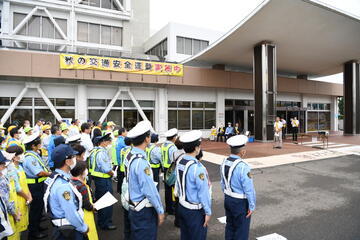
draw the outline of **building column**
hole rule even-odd
[[[86,122],[88,119],[88,114],[87,95],[87,86],[83,84],[78,84],[77,88],[76,107],[75,114],[76,118],[81,120],[82,122]],[[99,119],[94,119],[92,120],[96,121]]]
[[[355,134],[360,134],[360,78],[360,74],[359,63],[355,61],[350,61],[344,64],[344,88],[343,86],[344,92],[344,134],[352,135]]]
[[[276,106],[277,84],[276,57],[276,49],[275,45],[267,43],[260,43],[254,47],[253,77],[254,87],[255,109],[254,121],[255,125],[255,139],[261,141],[273,140],[273,126],[276,115]]]
[[[11,17],[10,16],[10,2],[8,1],[3,1],[2,6],[1,18],[2,34],[7,36],[10,35],[10,21]],[[1,40],[3,46],[12,47],[12,45],[11,41],[7,40]]]
[[[331,113],[331,128],[329,128],[333,131],[338,131],[338,114],[339,116],[338,107],[338,97],[331,96],[331,108],[330,106]]]
[[[216,107],[216,127],[218,128],[220,125],[221,123],[224,127],[225,125],[225,95],[224,90],[219,89],[217,90]]]
[[[156,89],[155,108],[155,129],[156,131],[159,135],[163,135],[168,129],[168,106],[167,93],[167,89],[165,88],[158,88]]]
[[[246,131],[248,131],[248,110],[246,110],[248,109],[244,110],[244,116],[243,129]]]

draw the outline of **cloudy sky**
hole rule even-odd
[[[226,32],[240,21],[264,0],[150,0],[150,26],[152,34],[163,27],[169,22],[175,22],[213,29],[219,31]],[[321,2],[328,4],[354,15],[360,16],[360,0],[321,0]],[[320,79],[322,80],[334,82],[342,82],[342,74],[339,74]]]

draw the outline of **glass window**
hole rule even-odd
[[[330,112],[319,112],[319,130],[330,130]]]
[[[35,109],[35,119],[41,119],[41,118],[45,120],[45,121],[49,121],[53,123],[55,123],[55,119],[56,120],[54,115],[53,114],[50,109]],[[63,118],[65,116],[63,116],[60,114]]]
[[[308,131],[317,131],[318,129],[318,112],[308,112],[308,120],[307,124],[308,128]]]
[[[178,113],[178,129],[182,130],[186,130],[190,129],[190,111],[188,110],[179,110]]]
[[[13,18],[14,23],[13,24],[13,29],[15,29],[20,22],[26,17],[26,14],[16,13],[14,13]],[[20,29],[21,30],[17,32],[17,35],[27,35],[27,24],[26,24]]]
[[[77,25],[77,40],[79,41],[88,42],[88,23],[82,22],[78,22]]]
[[[153,127],[155,127],[154,124],[154,116],[153,118],[154,114],[154,111],[152,110],[144,110],[144,113],[148,119],[151,123]]]
[[[203,108],[204,107],[204,103],[202,102],[192,102],[192,108]]]
[[[199,40],[194,39],[193,42],[193,54],[196,54],[201,51],[201,41]]]
[[[65,19],[55,19],[55,20],[65,35],[67,35],[67,20]],[[58,31],[59,30],[55,30],[55,38],[58,39],[63,39]]]
[[[0,97],[0,106],[9,106],[10,104],[10,97]]]
[[[57,98],[56,101],[56,106],[75,106],[75,99],[59,98]]]
[[[120,110],[112,110],[108,113],[107,117],[107,121],[111,121],[115,122],[116,125],[122,126],[122,111]]]
[[[99,107],[104,107],[108,106],[106,104],[106,100],[104,99],[88,99],[88,106]]]
[[[21,123],[25,120],[32,120],[32,109],[15,109],[11,115],[11,120],[12,122],[17,121]]]
[[[94,43],[100,43],[100,25],[98,24],[89,24],[89,42]]]
[[[188,38],[185,38],[185,53],[183,54],[192,55],[192,39]]]
[[[312,110],[312,104],[311,103],[307,103],[307,108],[308,110]]]
[[[142,107],[154,107],[154,101],[147,101],[141,100],[143,101],[139,101],[139,105]]]
[[[216,108],[216,102],[205,102],[205,108]]]
[[[204,127],[204,119],[203,110],[192,110],[192,129],[203,129]]]
[[[4,116],[5,114],[7,110],[8,109],[0,109],[0,115],[2,118],[3,114]],[[4,124],[5,128],[6,127],[10,124],[10,118],[8,118],[8,119]]]
[[[319,110],[325,110],[325,108],[324,104],[320,104],[322,103],[318,104],[319,108]]]
[[[202,50],[208,47],[209,46],[209,42],[207,41],[201,41],[201,50]]]
[[[163,56],[167,56],[168,52],[167,54],[167,39],[164,40],[162,46],[163,44]]]
[[[133,104],[132,100],[124,100],[124,107],[135,107],[134,102]]]
[[[89,119],[93,120],[94,121],[98,121],[103,113],[105,111],[103,110],[89,110]]]
[[[120,100],[116,100],[113,106],[114,107],[122,107],[122,101]],[[112,100],[108,100],[109,102]]]
[[[109,26],[101,26],[101,44],[106,44],[110,45],[111,43],[111,27]]]
[[[111,43],[112,45],[121,46],[122,44],[122,28],[118,27],[111,27]]]
[[[32,98],[22,98],[18,105],[19,106],[32,106]]]
[[[54,32],[55,30],[54,25],[48,17],[43,17],[42,20],[42,37],[45,38],[49,38],[53,39],[54,37]]]
[[[87,0],[89,1],[89,5],[95,7],[100,7],[100,1],[102,0]]]
[[[29,31],[28,29],[28,34],[29,36],[40,37],[40,16],[32,16],[28,23]]]
[[[124,110],[124,126],[126,129],[130,129],[134,127],[138,121],[137,116],[137,110]]]
[[[177,111],[175,110],[169,110],[168,113],[168,129],[175,128],[177,128]]]
[[[226,99],[225,102],[225,106],[233,106],[233,100]]]
[[[316,103],[312,103],[312,109],[314,110],[318,110],[318,104]]]
[[[175,101],[169,101],[168,104],[168,108],[176,108],[177,106],[177,102]]]
[[[177,36],[177,53],[182,54],[184,54],[185,50],[184,52],[184,41],[185,39],[181,37]]]
[[[37,106],[47,106],[47,105],[44,100],[43,98],[34,98],[34,105]],[[52,104],[55,105],[55,100],[52,98],[49,99]]]
[[[75,110],[73,109],[57,109],[59,114],[60,114],[61,117],[66,118],[70,118],[74,119],[75,115]]]
[[[205,129],[210,129],[213,127],[211,126],[216,126],[216,111],[205,111]]]
[[[101,7],[104,8],[111,9],[111,0],[102,0],[101,3]]]
[[[330,110],[331,109],[331,105],[329,104],[325,104],[325,110]]]
[[[179,101],[178,104],[178,108],[190,108],[190,102],[183,101]]]

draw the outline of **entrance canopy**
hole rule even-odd
[[[349,60],[360,60],[360,18],[341,11],[317,1],[305,0],[265,0],[255,10],[221,38],[205,50],[184,61],[185,65],[200,66],[211,66],[217,64],[223,64],[252,70],[254,45],[264,41],[273,43],[276,47],[277,68],[279,72],[297,75],[305,74],[314,77],[324,76],[338,73],[343,71],[343,64]]]

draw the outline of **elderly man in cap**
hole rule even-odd
[[[54,161],[55,170],[45,182],[46,190],[44,198],[45,208],[46,212],[50,215],[54,229],[53,234],[51,239],[60,240],[81,240],[86,239],[84,234],[85,234],[89,231],[89,227],[84,223],[84,214],[82,208],[82,196],[74,186],[70,182],[71,175],[70,172],[76,165],[76,156],[77,152],[72,149],[69,145],[61,144],[55,148],[52,154],[52,158]]]
[[[210,184],[206,168],[202,164],[197,158],[201,151],[200,146],[202,133],[198,130],[194,130],[183,134],[180,138],[180,140],[183,144],[183,148],[186,154],[178,161],[176,168],[176,174],[177,178],[175,186],[175,192],[179,200],[179,204],[177,208],[181,232],[181,240],[186,240],[190,239],[195,240],[201,240],[206,239],[208,223],[209,223],[211,216],[211,207]]]
[[[114,171],[112,169],[112,165],[110,156],[108,154],[108,148],[111,147],[112,140],[109,132],[103,136],[99,136],[95,138],[95,142],[99,147],[91,154],[90,161],[89,172],[95,184],[95,198],[100,199],[104,194],[108,192],[113,193],[112,183],[111,179],[114,175]],[[105,208],[98,211],[98,224],[101,229],[106,230],[115,230],[116,226],[113,225],[112,220],[113,208],[114,207],[110,206]]]
[[[149,161],[153,174],[154,183],[155,181],[157,184],[157,188],[159,191],[159,176],[161,164],[161,150],[159,146],[157,144],[159,140],[159,138],[158,134],[154,134],[151,134],[151,142],[146,149],[147,160]]]
[[[227,240],[232,240],[236,239],[243,240],[247,240],[249,236],[250,219],[252,214],[255,209],[256,201],[256,195],[252,178],[250,171],[250,166],[243,160],[246,153],[245,147],[248,140],[248,137],[244,135],[238,135],[228,139],[227,143],[230,147],[231,155],[225,159],[220,168],[221,176],[221,186],[225,196],[224,206],[225,206],[226,217],[227,225],[226,223],[225,238]]]
[[[128,162],[126,167],[126,178],[128,183],[129,195],[129,216],[131,227],[131,236],[133,240],[138,240],[149,239],[153,240],[157,239],[157,226],[163,223],[165,219],[164,211],[159,194],[154,182],[150,164],[147,160],[145,150],[150,142],[150,135],[151,123],[148,121],[141,121],[128,133],[128,137],[132,140],[133,147],[127,158]]]
[[[175,142],[178,134],[178,130],[175,128],[173,128],[165,132],[166,141],[161,145],[162,163],[164,173],[165,175],[170,166],[173,161],[173,157],[174,153],[178,150],[176,146],[175,147]],[[172,199],[172,187],[167,185],[164,181],[165,195],[165,200],[166,212],[171,215],[175,214],[174,213],[174,206],[175,204]]]
[[[23,168],[26,174],[28,186],[32,196],[33,200],[30,205],[29,218],[29,239],[35,238],[36,239],[44,238],[48,235],[41,233],[40,221],[44,207],[43,197],[44,195],[44,182],[51,173],[47,168],[38,152],[41,147],[41,140],[38,134],[33,134],[33,135],[26,137],[23,142],[25,145],[26,150],[25,155],[25,159],[23,164]]]

